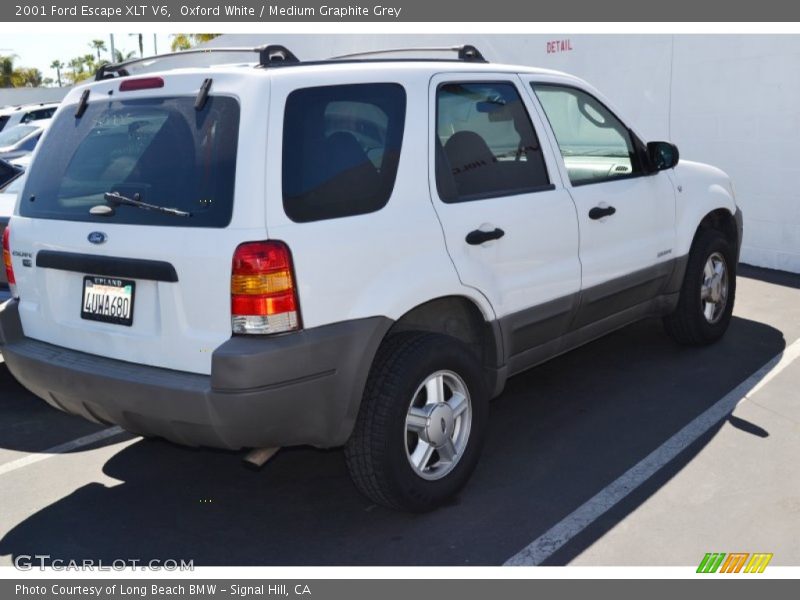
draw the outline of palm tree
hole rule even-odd
[[[181,34],[171,34],[172,39],[171,44],[171,49],[173,52],[185,50],[191,48],[191,41],[188,34]]]
[[[0,56],[0,87],[37,87],[42,85],[43,79],[42,72],[35,68],[17,67],[14,64],[17,55],[8,55],[6,56]]]
[[[56,69],[57,74],[58,87],[62,87],[61,69],[65,66],[64,63],[58,60],[54,60],[49,67],[52,69]]]
[[[124,54],[119,50],[115,48],[114,53],[113,61],[116,63],[120,63],[130,59],[134,58],[136,54],[135,51],[131,51],[125,54]]]
[[[43,82],[43,76],[40,70],[36,68],[31,68],[22,67],[15,69],[13,79],[14,87],[40,87]]]
[[[93,72],[86,70],[86,56],[81,57],[75,57],[68,62],[69,70],[67,73],[68,80],[73,84],[77,83],[90,77]],[[87,55],[90,56],[93,62],[95,56],[91,55]]]
[[[139,33],[140,34],[128,34],[131,36],[138,36],[139,55],[143,58],[144,57],[143,42],[143,34]]]
[[[207,42],[219,36],[221,34],[210,34],[206,33],[194,34],[179,33],[177,34],[171,34],[172,39],[171,46],[172,51],[177,51],[186,50],[198,44]]]
[[[101,58],[101,51],[105,52],[106,48],[105,41],[100,39],[95,39],[90,42],[89,46],[95,49],[97,53],[97,61],[100,62]]]
[[[15,55],[11,55],[7,56],[0,56],[0,87],[14,87],[13,75],[15,70],[14,65]]]

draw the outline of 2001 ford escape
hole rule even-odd
[[[174,69],[137,76],[131,64],[102,69],[96,82],[69,92],[37,154],[2,247],[14,298],[0,309],[0,342],[7,367],[23,385],[58,409],[183,444],[231,448],[298,445],[343,446],[355,484],[371,499],[392,507],[423,511],[439,504],[464,485],[476,464],[486,428],[489,399],[500,393],[508,377],[638,319],[662,315],[669,335],[684,344],[707,344],[723,336],[732,314],[742,223],[728,176],[713,167],[678,159],[677,147],[665,142],[644,143],[592,86],[564,73],[486,63],[473,47],[458,48],[459,60],[335,60],[303,64],[282,46],[259,48],[259,65]]]

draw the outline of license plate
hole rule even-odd
[[[131,327],[133,320],[133,310],[135,291],[135,282],[111,277],[85,276],[83,284],[83,301],[81,311],[81,317],[85,319],[122,325]]]

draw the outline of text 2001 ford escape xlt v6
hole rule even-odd
[[[500,394],[508,377],[636,320],[661,315],[671,337],[684,344],[707,344],[723,336],[732,315],[742,223],[729,178],[713,167],[681,160],[670,142],[643,142],[594,89],[575,77],[552,71],[488,64],[473,47],[460,47],[458,60],[334,60],[303,64],[283,47],[260,47],[258,65],[179,69],[136,75],[133,64],[102,69],[95,83],[70,91],[37,153],[2,247],[13,298],[0,309],[0,339],[6,366],[23,385],[57,409],[183,444],[229,448],[342,445],[356,487],[375,501],[398,509],[423,510],[439,505],[465,484],[477,461],[486,429],[489,399]]]

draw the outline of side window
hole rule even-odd
[[[531,84],[546,114],[556,138],[572,184],[577,185],[600,182],[640,174],[642,170],[630,132],[624,124],[600,102],[592,96],[575,88],[546,84]]]
[[[51,117],[55,114],[56,107],[49,107],[51,108],[39,109],[30,112],[23,116],[21,122],[26,123],[37,120],[53,118]]]
[[[315,87],[296,90],[287,97],[284,120],[282,180],[284,209],[288,217],[297,222],[304,222],[358,215],[380,210],[388,202],[394,186],[403,138],[406,108],[406,94],[402,85],[391,83]]]
[[[436,174],[438,191],[442,200],[449,203],[524,193],[549,188],[550,183],[540,145],[527,112],[515,85],[505,82],[442,83],[437,90]]]

